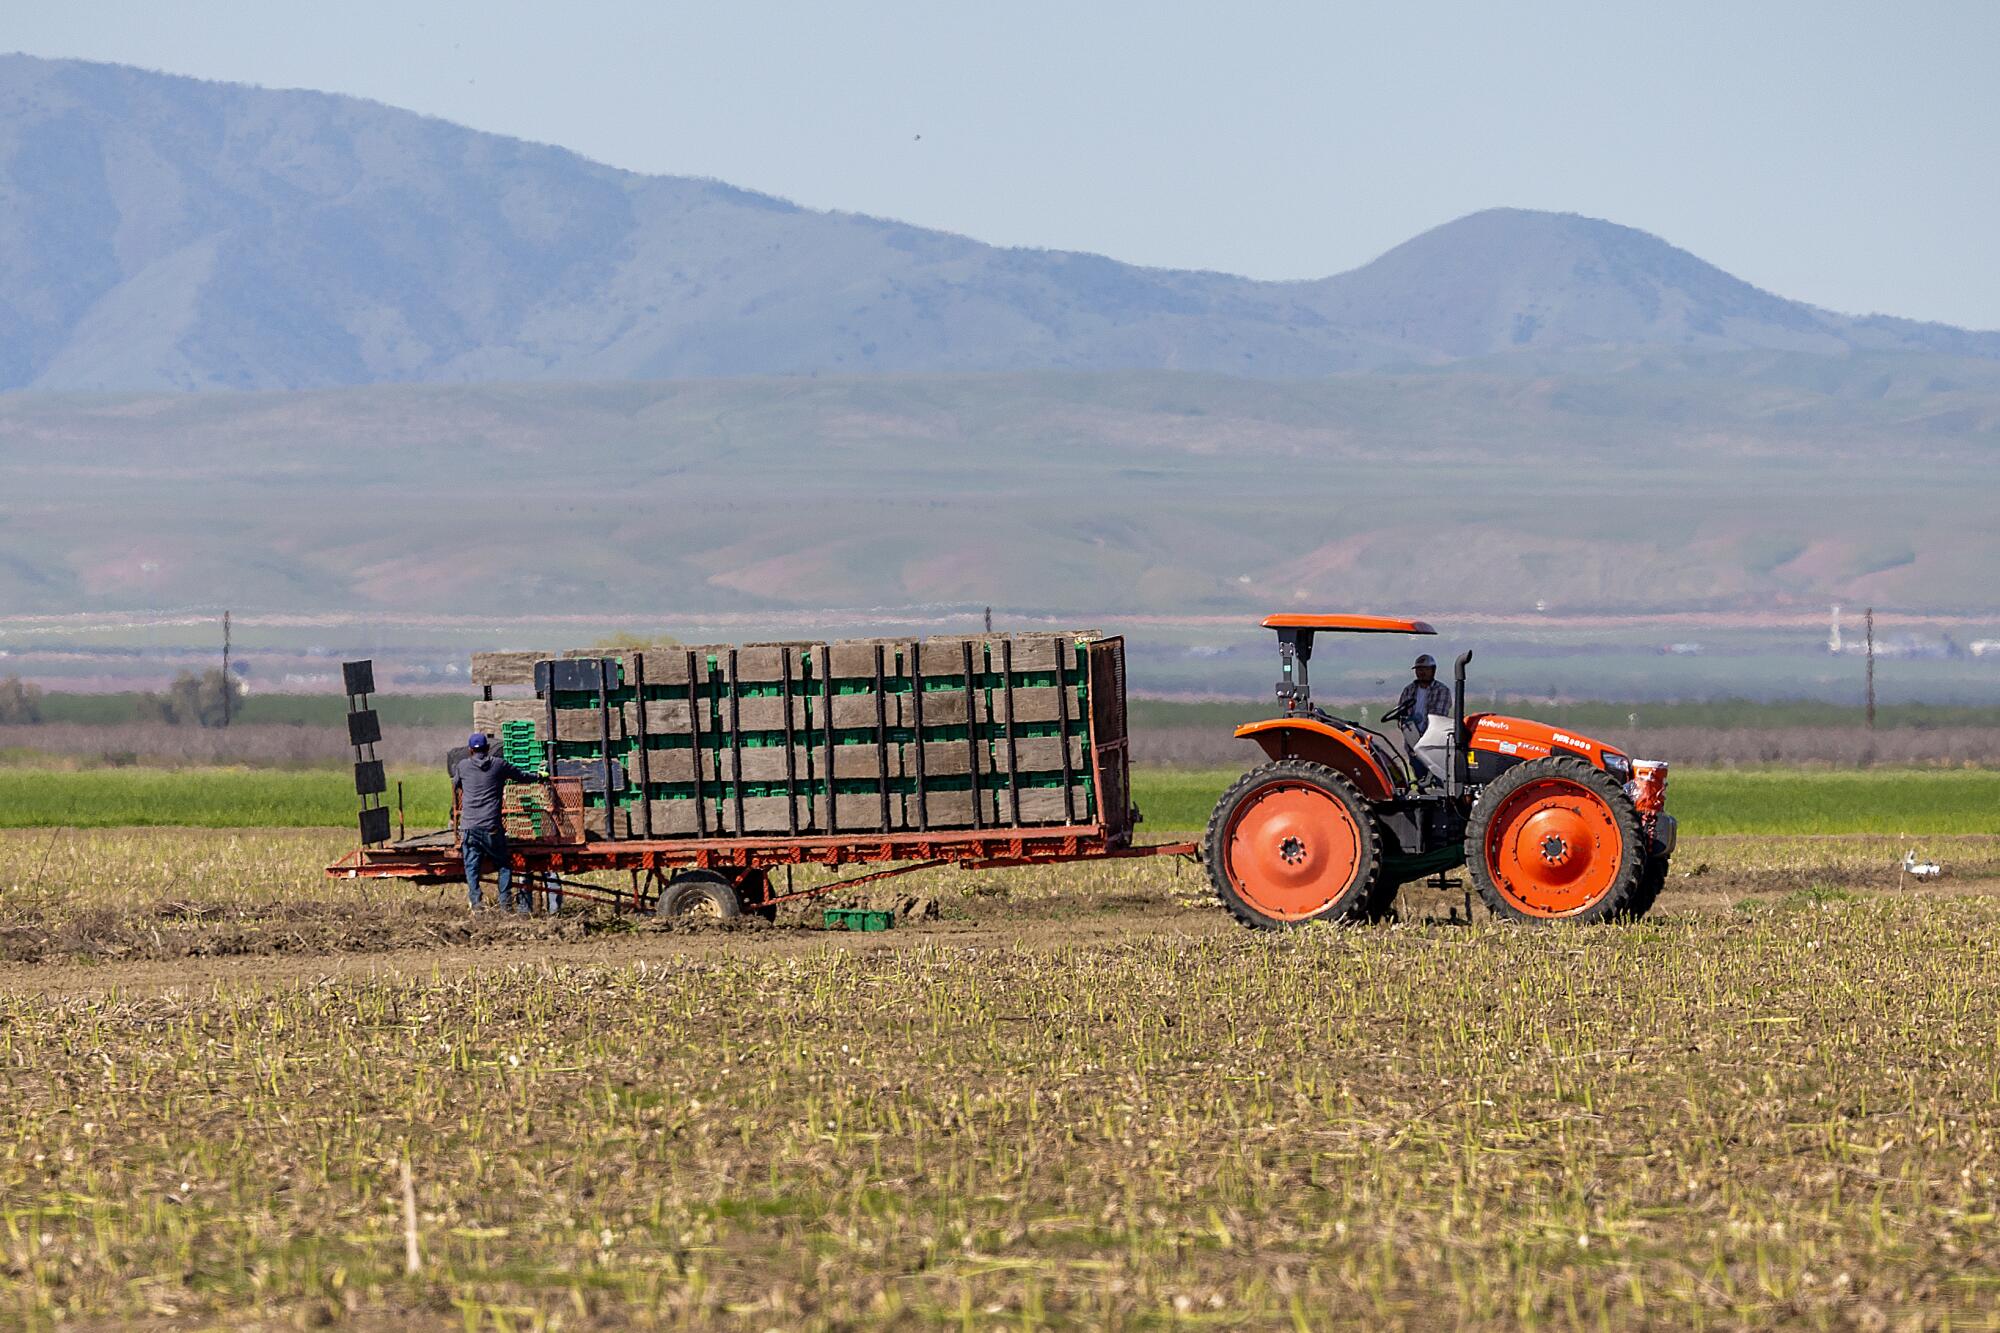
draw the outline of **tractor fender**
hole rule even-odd
[[[1233,732],[1237,738],[1254,740],[1273,763],[1292,758],[1322,764],[1346,777],[1369,802],[1382,802],[1392,798],[1395,790],[1389,775],[1363,742],[1340,728],[1309,718],[1282,718],[1241,725]]]

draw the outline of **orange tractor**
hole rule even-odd
[[[1527,719],[1465,712],[1466,651],[1455,662],[1452,715],[1434,718],[1413,743],[1400,748],[1379,732],[1322,710],[1311,702],[1308,674],[1315,636],[1322,633],[1430,635],[1436,632],[1423,621],[1367,616],[1279,614],[1261,622],[1278,635],[1282,677],[1276,688],[1283,715],[1237,728],[1236,736],[1257,742],[1269,761],[1247,772],[1220,798],[1208,824],[1204,848],[1212,882],[1223,905],[1244,925],[1268,929],[1315,921],[1359,921],[1386,917],[1401,886],[1466,866],[1486,905],[1502,919],[1587,922],[1639,917],[1651,907],[1664,883],[1676,839],[1676,821],[1665,809],[1667,764],[1632,760],[1614,747]]]

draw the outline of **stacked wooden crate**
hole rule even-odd
[[[888,640],[650,648],[598,657],[555,659],[536,654],[475,656],[475,683],[515,685],[531,674],[538,698],[486,701],[475,706],[475,723],[488,729],[532,719],[546,751],[552,737],[556,771],[583,779],[595,837],[650,838],[819,835],[1089,824],[1094,818],[1087,636],[1047,634],[966,639]]]

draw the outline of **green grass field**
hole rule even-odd
[[[138,692],[81,693],[50,691],[39,696],[38,707],[41,722],[114,726],[150,720],[157,716],[149,706],[149,696]],[[251,694],[238,702],[234,716],[238,722],[312,725],[341,728],[346,711],[346,698],[337,694]],[[387,726],[459,726],[470,716],[469,694],[452,693],[423,695],[376,695],[369,700]]]
[[[1631,725],[1634,716],[1647,728],[1689,728],[1723,731],[1749,729],[1799,730],[1863,726],[1864,708],[1810,699],[1767,701],[1738,698],[1656,701],[1491,697],[1474,688],[1468,701],[1468,710],[1528,717],[1589,732],[1617,731]],[[1219,731],[1272,715],[1268,699],[1193,702],[1136,697],[1129,702],[1129,721],[1135,733],[1177,727],[1203,727]],[[2000,726],[2000,707],[1896,702],[1879,708],[1877,725],[1884,730],[1913,729],[1989,728]],[[1365,698],[1355,702],[1379,715],[1393,698]]]
[[[1877,769],[1856,771],[1788,768],[1761,770],[1725,769],[1678,771],[1671,774],[1668,803],[1684,834],[1806,834],[1851,833],[1938,835],[2000,832],[2000,773],[1988,770]],[[1194,772],[1158,769],[1135,775],[1135,794],[1150,830],[1203,827],[1219,793],[1237,774],[1229,771]]]
[[[1859,726],[1864,716],[1860,707],[1807,699],[1764,701],[1735,698],[1702,699],[1670,702],[1609,699],[1571,699],[1552,704],[1545,699],[1491,698],[1474,690],[1471,708],[1539,718],[1561,725],[1602,730],[1626,727],[1634,714],[1648,727],[1798,729]],[[1262,698],[1201,702],[1144,698],[1130,700],[1130,720],[1135,731],[1177,727],[1206,727],[1220,730],[1270,714],[1269,700]],[[86,694],[52,691],[40,696],[39,709],[43,721],[103,725],[127,724],[152,718],[144,694],[128,692]],[[237,718],[243,722],[340,727],[346,708],[342,695],[252,694],[240,702]],[[387,726],[461,726],[470,715],[469,696],[461,692],[419,695],[378,694],[371,701]],[[1890,702],[1879,709],[1878,725],[1885,729],[2000,727],[2000,707]],[[1385,700],[1361,700],[1380,709]]]
[[[1686,834],[1799,834],[1852,833],[1934,835],[2000,832],[2000,773],[1988,770],[1732,770],[1675,772],[1668,801]],[[136,768],[59,771],[20,768],[0,770],[0,827],[192,826],[197,827],[351,827],[357,804],[345,770],[202,769],[173,771]],[[1142,769],[1135,776],[1135,798],[1145,815],[1142,836],[1199,829],[1234,772]],[[440,827],[447,819],[450,791],[442,773],[425,768],[400,774],[410,828]]]

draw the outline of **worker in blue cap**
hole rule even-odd
[[[459,825],[470,907],[478,909],[482,902],[480,879],[483,866],[490,861],[495,868],[501,910],[531,911],[529,892],[523,891],[517,903],[512,890],[512,875],[502,811],[504,789],[509,782],[541,783],[543,779],[491,754],[487,735],[476,731],[467,740],[468,753],[453,769],[454,788],[460,796]]]

